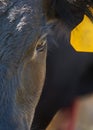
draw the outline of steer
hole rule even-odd
[[[35,108],[39,99],[42,89],[45,77],[46,67],[46,55],[47,51],[46,40],[46,30],[44,29],[45,23],[45,19],[42,6],[42,0],[0,0],[0,130],[30,130],[30,126],[31,126],[35,110]]]

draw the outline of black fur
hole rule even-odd
[[[79,96],[83,96],[87,94],[93,93],[93,78],[92,80],[93,74],[93,53],[90,53],[76,52],[70,44],[70,35],[71,31],[75,26],[81,22],[85,13],[91,20],[93,19],[93,15],[89,9],[89,6],[93,7],[93,1],[83,0],[78,0],[75,2],[72,0],[48,0],[47,3],[46,10],[45,10],[47,17],[48,20],[53,20],[55,21],[49,33],[48,38],[48,51],[47,64],[47,68],[46,79],[43,92],[39,103],[37,107],[33,123],[32,128],[31,130],[44,130],[47,126],[52,118],[59,109],[65,109],[65,108],[70,106],[75,99]]]
[[[44,34],[46,32],[42,29],[45,25],[45,21],[42,6],[42,0],[0,0],[0,130],[29,130],[31,125],[35,109],[41,93],[43,85],[45,75],[46,61],[46,45],[45,41],[46,37]]]

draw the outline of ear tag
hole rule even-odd
[[[83,52],[93,52],[93,24],[91,20],[85,15],[84,14],[84,18],[82,22],[74,28],[71,32],[71,37],[70,42],[73,47],[76,51]]]

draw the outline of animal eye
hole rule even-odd
[[[38,40],[36,48],[37,51],[42,52],[46,47],[46,42],[47,44],[46,40],[46,36],[45,38],[46,35],[42,36],[39,40]]]
[[[37,45],[36,50],[40,52],[43,51],[46,46],[46,41],[42,41],[41,43]]]

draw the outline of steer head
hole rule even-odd
[[[31,125],[35,109],[41,93],[44,80],[45,76],[46,54],[46,32],[44,29],[45,24],[45,20],[43,11],[42,6],[42,0],[0,0],[0,130],[29,130]]]

